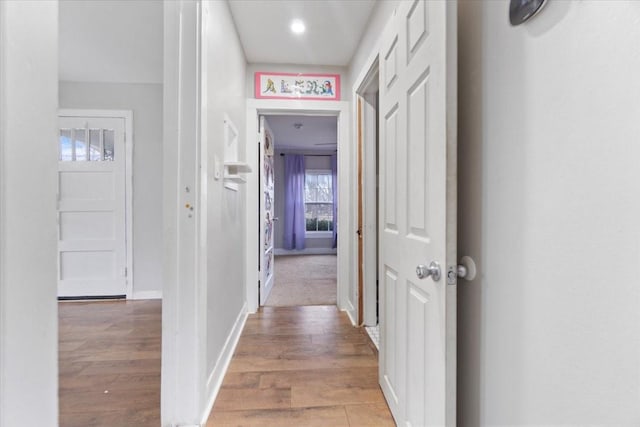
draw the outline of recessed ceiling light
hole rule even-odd
[[[301,34],[305,32],[306,28],[306,27],[303,21],[298,19],[294,19],[291,23],[290,27],[291,31],[295,34]]]

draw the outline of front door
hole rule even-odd
[[[58,219],[59,228],[58,259],[58,297],[76,297],[125,296],[127,292],[125,206],[125,118],[61,116],[59,120]]]
[[[455,89],[456,85],[455,38],[456,2],[415,0],[401,2],[382,36],[379,55],[380,67],[380,240],[381,313],[380,383],[397,424],[404,426],[455,426],[456,375],[456,152]]]
[[[261,256],[260,275],[259,298],[260,305],[264,305],[273,287],[274,281],[274,229],[277,218],[274,217],[274,141],[273,135],[266,121],[264,116],[260,116],[260,173],[261,192],[260,215],[260,252]]]

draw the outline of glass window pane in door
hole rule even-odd
[[[79,161],[87,161],[87,140],[86,129],[82,128],[76,128],[74,132],[73,145],[75,149],[74,153],[76,157],[72,160]]]
[[[114,130],[110,129],[105,129],[104,132],[104,157],[103,157],[105,161],[114,161],[115,156],[114,149]]]
[[[90,129],[89,132],[90,141],[89,146],[89,160],[94,161],[101,161],[102,159],[101,138],[102,134],[101,129]]]
[[[71,129],[60,129],[59,142],[59,161],[73,161],[72,155],[71,142],[72,138],[71,133]]]

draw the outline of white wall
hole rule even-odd
[[[205,62],[203,76],[206,81],[202,102],[207,107],[203,114],[203,142],[206,146],[208,167],[206,189],[208,202],[207,209],[207,266],[206,313],[207,331],[206,336],[207,398],[217,391],[216,387],[224,372],[219,371],[227,358],[231,356],[232,345],[226,341],[239,332],[245,309],[245,197],[246,185],[239,185],[239,192],[224,188],[223,181],[214,178],[213,171],[216,159],[224,160],[224,136],[223,121],[226,113],[239,133],[239,160],[245,159],[246,99],[245,87],[246,61],[227,3],[218,1],[204,1],[204,8],[209,11],[205,16]],[[258,171],[253,171],[246,179],[254,179]]]
[[[60,108],[88,109],[116,109],[133,111],[133,260],[134,298],[161,296],[162,288],[162,111],[163,88],[161,84],[95,83],[90,82],[59,82],[59,98]]]
[[[199,29],[199,4],[193,1],[174,1],[165,3],[164,8],[163,159],[163,290],[162,323],[161,422],[164,427],[196,424],[200,422],[204,357],[205,352],[203,302],[199,295],[201,287],[197,279],[200,268],[197,249],[200,243],[197,235],[200,213],[186,208],[186,204],[199,206],[198,194],[197,164],[199,113],[198,103],[200,86],[198,53]]]
[[[187,1],[165,3],[164,172],[165,280],[163,310],[162,422],[164,426],[201,424],[205,423],[238,339],[246,318],[245,245],[245,191],[242,185],[238,191],[227,190],[215,172],[224,158],[224,120],[226,114],[239,132],[239,159],[244,158],[245,102],[245,60],[226,1]]]
[[[60,80],[82,82],[139,83],[151,83],[160,84],[163,80],[162,66],[163,60],[163,29],[162,24],[164,0],[92,0],[88,1],[60,0],[59,5],[59,72]]]
[[[57,60],[58,42],[57,2],[0,2],[0,269],[0,427],[26,425],[57,426],[57,347],[56,256],[57,234],[56,228],[57,120]]]
[[[274,235],[274,248],[284,251],[284,233],[285,199],[286,189],[284,159],[286,158],[280,153],[307,154],[311,152],[306,151],[302,152],[287,150],[280,150],[276,148],[274,166],[274,216],[280,219],[276,224]],[[315,250],[322,249],[335,254],[336,249],[332,249],[333,243],[333,237],[310,237],[307,235],[305,242],[305,248],[311,250]],[[305,164],[307,169],[320,169],[331,170],[331,159],[330,154],[325,156],[312,155],[305,157]]]
[[[345,91],[352,92],[352,85],[359,84],[364,75],[368,70],[371,61],[377,52],[379,38],[386,24],[394,12],[396,6],[399,0],[377,0],[375,7],[371,14],[365,31],[356,51],[353,56],[349,65],[347,74],[350,87],[345,87]],[[352,93],[348,96],[352,97]]]
[[[507,0],[486,2],[464,1],[459,5],[459,254],[473,256],[479,264],[479,278],[459,285],[459,403],[459,426],[535,425],[640,425],[640,212],[640,81],[637,74],[640,69],[640,3],[606,1],[550,2],[532,22],[516,28],[508,26]]]
[[[164,164],[163,207],[164,215],[164,275],[162,389],[162,422],[164,426],[187,425],[201,425],[205,423],[246,319],[245,274],[245,194],[242,185],[239,191],[226,190],[216,173],[217,164],[224,159],[224,121],[226,113],[239,132],[240,159],[244,158],[245,98],[245,59],[226,2],[185,0],[165,3]]]

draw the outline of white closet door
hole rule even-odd
[[[455,64],[448,63],[455,51],[455,33],[449,25],[455,25],[455,2],[417,0],[400,2],[395,15],[382,36],[380,49],[380,259],[381,267],[380,316],[381,336],[380,359],[380,383],[397,424],[404,426],[455,426],[456,383],[456,213]],[[421,266],[421,277],[417,273],[417,266]]]

